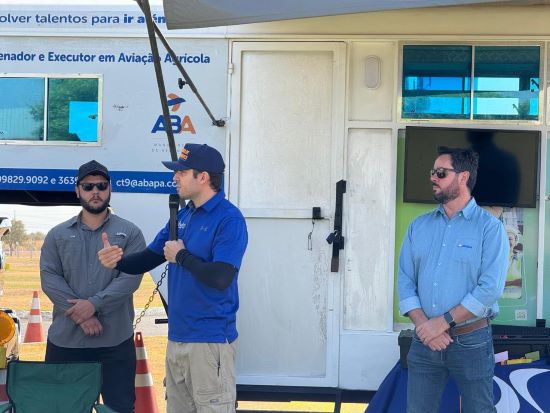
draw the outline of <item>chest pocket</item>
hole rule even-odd
[[[128,234],[127,234],[123,232],[117,232],[115,233],[108,233],[108,237],[111,245],[116,245],[120,247],[124,250],[126,249],[126,246],[128,242]],[[102,248],[102,245],[99,247]]]
[[[76,236],[72,237],[68,237],[57,240],[57,246],[59,255],[64,272],[66,273],[71,270],[75,270],[79,268],[82,264],[83,245],[81,240]]]
[[[453,259],[462,262],[475,262],[479,254],[479,248],[478,241],[474,238],[462,238],[457,240],[454,246]]]

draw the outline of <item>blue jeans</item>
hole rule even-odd
[[[493,395],[494,356],[491,328],[485,327],[467,334],[452,337],[453,341],[444,351],[432,351],[429,347],[424,345],[415,334],[413,338],[407,359],[408,365],[407,413],[438,413],[442,394],[450,373],[456,383],[462,398],[462,413],[497,413],[494,406]]]

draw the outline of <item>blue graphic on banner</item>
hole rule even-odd
[[[76,183],[77,170],[65,169],[32,169],[0,168],[0,190],[60,191],[74,191]],[[176,192],[175,185],[172,179],[174,174],[170,172],[121,171],[110,171],[113,192],[140,193],[162,193],[167,194]]]
[[[550,387],[550,365],[547,358],[534,363],[502,366],[496,363],[493,381],[495,406],[497,413],[535,413],[550,412],[550,395],[548,391]],[[399,362],[386,377],[368,406],[367,413],[402,413],[406,411],[407,374],[407,369],[400,368]],[[459,413],[459,394],[454,381],[451,377],[448,381],[441,399],[440,413]]]

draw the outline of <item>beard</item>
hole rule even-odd
[[[100,214],[105,211],[108,206],[109,206],[110,198],[110,194],[109,194],[103,203],[102,203],[98,206],[92,206],[89,202],[85,201],[81,198],[79,198],[81,206],[88,212],[92,214]]]
[[[443,189],[438,193],[434,193],[433,196],[436,201],[442,204],[446,204],[446,203],[455,199],[459,196],[459,189],[457,180],[455,179],[444,191]]]

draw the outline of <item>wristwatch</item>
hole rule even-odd
[[[449,324],[450,328],[452,328],[456,326],[456,321],[455,323],[453,316],[449,313],[451,312],[445,312],[443,315],[444,318],[447,323]]]

